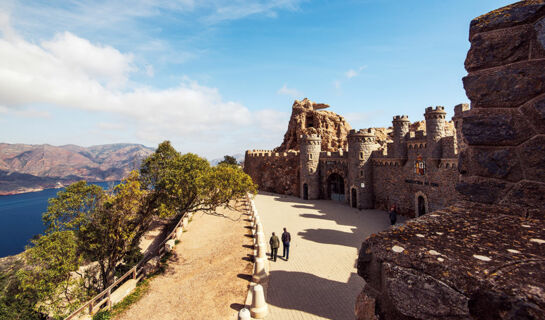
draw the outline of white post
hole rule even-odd
[[[268,306],[265,299],[263,288],[261,285],[257,284],[258,285],[253,286],[253,296],[252,305],[250,311],[252,317],[256,319],[262,319],[266,317],[268,313]]]
[[[238,320],[251,320],[251,315],[249,310],[245,308],[244,308],[240,310],[238,316]]]
[[[255,260],[255,264],[254,273],[252,277],[252,281],[256,283],[261,283],[266,279],[267,275],[267,273],[265,267],[265,263],[266,259],[262,258],[256,258]]]

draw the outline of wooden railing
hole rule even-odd
[[[94,310],[99,308],[106,304],[107,311],[111,309],[111,298],[112,290],[124,282],[130,277],[138,282],[144,277],[143,268],[146,262],[155,257],[162,257],[165,252],[165,243],[169,240],[175,237],[177,228],[181,226],[186,215],[184,213],[172,230],[162,242],[155,249],[150,252],[133,267],[127,272],[107,288],[95,296],[65,318],[67,320],[75,319],[75,317],[79,315],[87,309],[89,314],[92,315]]]

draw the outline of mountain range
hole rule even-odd
[[[0,143],[0,195],[21,193],[64,186],[82,179],[91,182],[122,180],[132,170],[139,168],[142,160],[152,153],[154,149],[138,144],[113,144],[84,147],[74,145],[54,146],[46,144],[42,145],[14,144]]]

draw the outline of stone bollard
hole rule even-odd
[[[249,310],[245,308],[244,308],[240,310],[238,316],[238,320],[251,320],[251,315]]]
[[[265,236],[263,232],[257,232],[255,238],[257,243],[265,243]]]
[[[189,219],[187,217],[187,216],[183,218],[182,223],[182,227],[185,231],[186,230],[188,229]]]
[[[257,246],[257,258],[261,258],[266,259],[266,255],[267,245],[264,243],[258,243]]]
[[[255,259],[254,272],[252,277],[252,281],[256,283],[261,283],[266,279],[267,275],[265,268],[265,263],[266,259],[262,258],[257,258]]]
[[[263,227],[260,221],[259,223],[258,221],[256,229],[257,233],[262,232],[263,232]]]
[[[268,312],[268,306],[265,300],[263,288],[261,285],[257,284],[252,288],[253,292],[253,297],[252,304],[250,310],[251,316],[256,319],[262,319],[267,316]]]
[[[180,240],[182,236],[183,232],[183,228],[182,227],[178,227],[177,229],[176,227],[175,238],[179,240]]]
[[[168,252],[172,251],[175,245],[175,240],[173,239],[169,239],[171,240],[166,241],[165,246],[165,251]]]

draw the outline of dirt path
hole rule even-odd
[[[150,284],[150,288],[145,296],[117,319],[128,320],[141,319],[145,320],[194,319],[236,319],[237,312],[244,303],[247,293],[249,283],[246,274],[251,274],[252,265],[249,261],[248,255],[252,254],[251,246],[252,238],[244,235],[249,234],[247,216],[235,211],[219,209],[217,212],[227,217],[215,216],[199,213],[194,216],[187,232],[183,234],[181,242],[175,248],[175,252],[169,262],[169,266],[164,274],[153,279]]]

